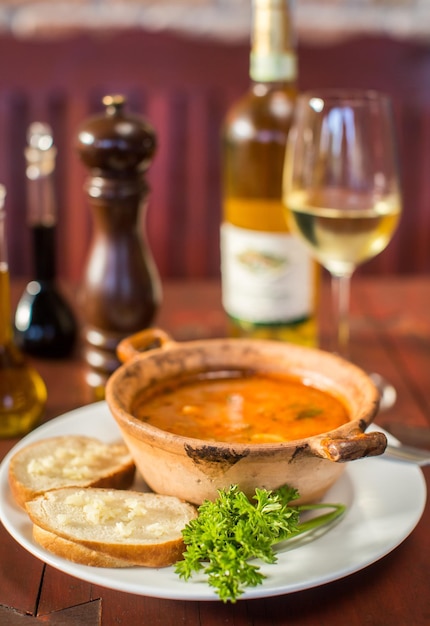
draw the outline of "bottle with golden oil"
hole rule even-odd
[[[292,120],[297,90],[297,62],[292,3],[288,0],[253,0],[252,43],[250,59],[250,89],[227,113],[223,130],[223,219],[221,227],[221,265],[223,306],[228,316],[231,336],[286,340],[310,346],[317,344],[316,299],[319,273],[302,242],[289,232],[282,204],[282,180],[286,143]]]
[[[4,207],[5,189],[0,184],[0,438],[7,438],[19,437],[30,431],[39,421],[46,403],[47,393],[45,385],[41,377],[35,369],[28,364],[14,342],[11,314],[10,283],[6,243],[5,222],[6,214]]]

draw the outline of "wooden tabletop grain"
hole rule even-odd
[[[214,601],[202,602],[159,599],[114,591],[76,579],[45,564],[25,551],[0,524],[0,625],[5,626],[22,626],[41,623],[59,626],[126,626],[332,626],[424,626],[430,623],[430,506],[427,506],[415,530],[391,553],[364,569],[342,579],[304,591],[271,598],[240,601],[233,605]],[[351,359],[370,371],[378,371],[395,385],[398,395],[396,405],[378,416],[377,423],[419,445],[428,445],[428,430],[430,426],[430,280],[423,277],[395,278],[357,278],[352,283],[352,346]],[[179,341],[196,338],[225,335],[225,320],[220,303],[220,288],[218,282],[166,283],[164,290],[164,302],[156,323]],[[45,420],[50,420],[67,411],[91,402],[92,398],[84,379],[83,365],[78,354],[72,359],[61,361],[34,361],[47,384],[49,397]],[[328,328],[330,317],[327,294],[323,291],[321,310],[322,329]],[[0,459],[13,447],[17,440],[1,440]],[[430,483],[430,468],[423,469],[428,487]],[[338,546],[344,551],[349,546]]]

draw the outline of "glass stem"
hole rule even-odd
[[[349,358],[349,344],[350,326],[349,319],[350,297],[350,291],[351,273],[344,275],[331,275],[332,286],[333,306],[334,318],[336,333],[336,338],[333,351],[347,359]]]

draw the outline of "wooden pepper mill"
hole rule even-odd
[[[88,365],[87,382],[93,390],[96,399],[103,399],[106,380],[119,364],[116,354],[116,346],[122,338],[150,325],[153,320],[161,301],[161,288],[158,273],[146,240],[142,224],[149,189],[144,177],[156,149],[156,138],[153,129],[142,117],[124,113],[125,101],[123,95],[104,96],[105,113],[88,118],[78,130],[77,145],[80,158],[90,172],[85,187],[93,214],[94,232],[84,276],[81,294],[84,350],[84,357]]]

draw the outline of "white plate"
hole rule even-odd
[[[386,555],[400,544],[412,531],[421,517],[426,501],[426,484],[421,470],[415,466],[379,458],[372,458],[349,463],[345,473],[325,497],[326,502],[343,503],[349,506],[346,515],[337,525],[311,542],[305,542],[279,552],[277,565],[261,565],[261,569],[267,577],[262,585],[247,590],[241,598],[245,599],[282,595],[318,586],[354,573]],[[105,403],[100,402],[68,413],[45,424],[23,438],[5,458],[0,467],[0,518],[8,532],[29,552],[53,567],[85,581],[120,591],[155,597],[186,600],[212,600],[219,599],[203,579],[185,582],[179,579],[172,567],[159,569],[142,568],[108,569],[78,565],[49,553],[33,541],[31,524],[25,513],[15,505],[10,492],[7,478],[9,459],[16,450],[27,444],[47,437],[68,434],[83,434],[97,437],[108,442],[119,439],[119,431]]]

